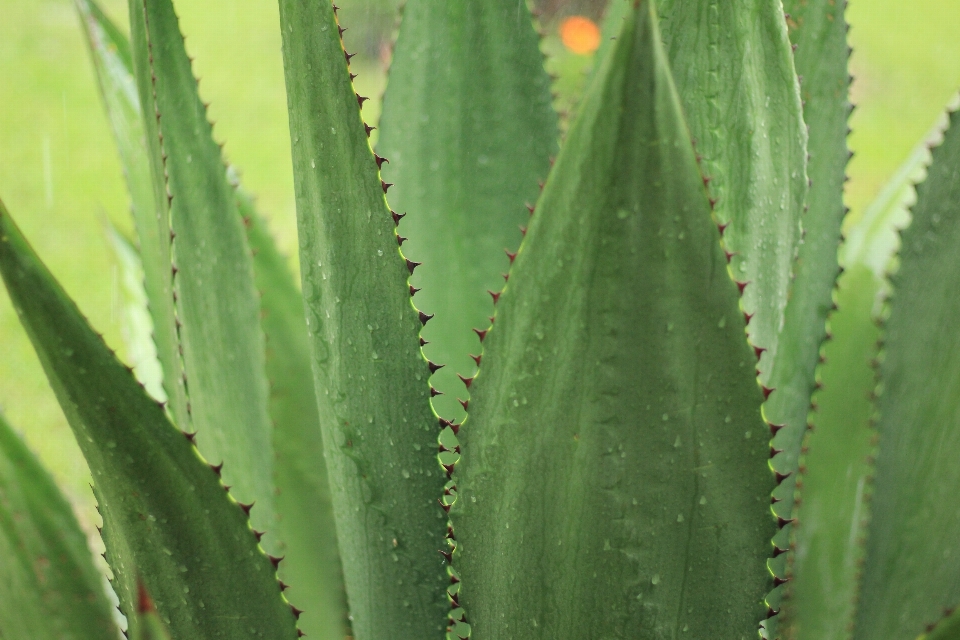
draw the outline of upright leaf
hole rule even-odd
[[[122,610],[133,613],[141,580],[174,636],[180,640],[257,636],[267,639],[295,639],[295,620],[276,583],[273,565],[259,548],[244,511],[233,500],[187,438],[170,424],[159,405],[149,397],[88,324],[36,256],[0,203],[0,273],[91,470],[104,523],[103,534]],[[134,637],[138,631],[136,617],[129,620]]]
[[[934,152],[927,180],[919,186],[911,224],[903,234],[899,271],[892,279],[893,294],[880,369],[882,386],[877,404],[879,436],[871,523],[866,548],[866,560],[853,638],[914,638],[941,616],[942,609],[960,604],[960,555],[954,552],[960,539],[960,511],[950,507],[960,489],[960,470],[955,463],[960,447],[960,333],[954,328],[960,311],[960,235],[960,115],[954,111],[943,143]]]
[[[87,39],[107,113],[118,148],[131,201],[131,210],[137,234],[149,311],[153,325],[153,337],[163,373],[163,388],[176,421],[186,428],[189,423],[186,413],[186,392],[183,382],[183,364],[178,350],[179,340],[176,328],[171,260],[170,223],[166,209],[160,202],[164,184],[153,181],[149,157],[151,142],[146,136],[156,134],[155,130],[148,134],[143,123],[136,80],[132,72],[133,57],[128,40],[103,12],[94,0],[75,0]]]
[[[850,51],[846,37],[848,29],[844,14],[846,3],[833,0],[786,0],[783,7],[789,15],[790,36],[795,46],[796,71],[802,78],[801,93],[804,103],[804,115],[809,131],[807,171],[811,182],[807,200],[808,209],[803,218],[803,241],[800,245],[777,354],[772,364],[768,386],[778,389],[763,409],[769,421],[785,426],[778,433],[775,445],[784,452],[773,462],[778,471],[786,475],[795,471],[809,411],[820,347],[826,335],[825,319],[833,303],[832,292],[839,270],[837,252],[845,210],[843,198],[846,165],[851,155],[846,144],[848,121],[852,108],[848,97],[850,80],[847,65]],[[779,513],[790,518],[795,474],[781,487]]]
[[[780,0],[746,0],[732,3],[700,0],[662,0],[658,2],[665,45],[684,108],[720,222],[729,225],[724,235],[728,250],[734,253],[731,263],[735,280],[748,283],[742,301],[744,311],[753,316],[748,328],[752,344],[765,350],[760,363],[761,379],[769,385],[770,367],[778,352],[778,337],[784,325],[792,271],[800,236],[800,220],[807,192],[806,158],[807,139],[793,58]]]
[[[296,194],[303,294],[324,447],[355,638],[362,640],[443,638],[446,606],[444,560],[437,551],[445,547],[446,520],[438,502],[445,480],[437,459],[438,422],[429,405],[429,369],[417,346],[421,322],[409,298],[407,280],[414,265],[399,254],[392,220],[353,91],[333,9],[327,2],[280,0],[280,12]]]
[[[347,636],[347,615],[342,567],[340,561],[317,404],[315,396],[302,298],[284,257],[280,254],[265,222],[256,210],[252,199],[241,190],[237,190],[238,205],[245,222],[248,240],[254,253],[255,282],[261,294],[261,321],[266,337],[266,369],[270,384],[270,414],[273,421],[274,479],[276,486],[277,536],[281,542],[280,551],[285,559],[279,570],[280,578],[295,587],[287,594],[294,604],[305,609],[298,626],[310,637],[338,639]]]
[[[755,357],[745,342],[736,286],[731,282],[661,41],[652,2],[631,11],[613,53],[583,104],[549,180],[498,306],[467,421],[461,430],[464,458],[458,466],[458,496],[452,512],[459,547],[455,561],[462,580],[459,595],[476,638],[749,637],[757,633],[771,579],[765,564],[774,527],[768,508],[773,479],[768,466],[767,429],[760,416],[761,395],[754,378]]]
[[[472,328],[486,329],[494,307],[487,290],[498,291],[510,263],[504,249],[515,252],[529,216],[524,204],[536,202],[538,187],[548,173],[550,156],[557,154],[557,119],[551,106],[550,85],[530,16],[524,5],[513,0],[487,0],[483,2],[449,2],[445,0],[414,0],[407,3],[395,49],[380,124],[378,152],[389,160],[383,167],[384,180],[395,184],[388,197],[393,209],[406,214],[397,231],[408,238],[403,251],[411,259],[423,263],[410,282],[421,290],[415,301],[424,312],[437,316],[422,330],[427,358],[446,366],[433,376],[433,385],[445,394],[432,400],[437,412],[450,420],[462,418],[464,411],[456,399],[469,397],[456,375],[473,376],[477,366],[468,354],[480,354],[480,344]]]
[[[60,640],[115,640],[118,631],[113,622],[102,578],[94,566],[86,539],[67,501],[44,468],[0,415],[0,559],[0,638],[56,638]]]
[[[925,177],[931,154],[926,144],[919,145],[862,217],[848,229],[840,258],[845,269],[835,290],[836,310],[829,316],[831,339],[823,347],[824,362],[820,367],[820,387],[813,398],[812,431],[807,435],[798,484],[800,499],[795,514],[791,578],[782,610],[786,637],[825,640],[849,637],[857,598],[868,512],[875,432],[873,428],[874,406],[870,399],[877,386],[875,366],[884,300],[889,291],[888,274],[894,267],[894,256],[899,246],[899,233],[910,221],[909,207],[915,202],[914,185]],[[927,140],[941,140],[943,123]]]
[[[264,341],[259,322],[259,305],[253,280],[252,261],[233,192],[194,79],[171,0],[130,0],[130,18],[136,74],[156,194],[156,209],[169,223],[168,237],[174,238],[172,250],[177,323],[188,403],[181,412],[175,405],[172,412],[180,428],[197,431],[199,448],[208,459],[227,462],[225,481],[240,501],[257,505],[252,515],[254,528],[271,532],[274,526],[271,440],[264,356]]]

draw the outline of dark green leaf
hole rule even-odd
[[[461,431],[464,457],[458,468],[458,496],[452,512],[459,549],[454,561],[462,578],[460,596],[476,638],[578,638],[751,637],[757,633],[771,581],[766,566],[774,526],[768,507],[773,478],[768,467],[768,431],[759,413],[762,397],[754,378],[755,357],[746,344],[736,288],[731,282],[663,48],[652,3],[643,3],[625,21],[624,30],[581,109],[550,177],[497,309],[468,420]]]
[[[0,559],[0,637],[70,640],[115,640],[118,634],[104,589],[103,579],[94,567],[86,539],[67,501],[44,468],[0,415]]]
[[[410,272],[400,252],[374,156],[369,147],[330,3],[280,0],[280,12],[296,194],[303,292],[324,447],[354,635],[361,640],[442,638],[445,625],[447,574],[439,551],[445,544],[446,517],[437,500],[443,493],[444,475],[437,461],[438,421],[429,404],[429,369],[417,345],[421,322],[410,300],[407,282]]]
[[[259,549],[244,512],[224,490],[217,477],[185,436],[170,424],[160,406],[146,395],[128,370],[95,334],[28,245],[0,203],[0,269],[15,308],[30,337],[91,470],[104,524],[103,533],[118,595],[124,611],[134,611],[140,580],[153,596],[159,612],[178,640],[248,637],[252,633],[269,640],[296,638],[295,621],[277,586],[273,565]]]

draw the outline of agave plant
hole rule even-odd
[[[92,1],[76,0],[130,188],[137,241],[114,240],[126,263],[141,272],[148,317],[130,325],[137,370],[121,362],[82,317],[0,205],[0,272],[92,472],[112,586],[131,638],[240,638],[477,639],[644,638],[960,638],[960,511],[953,506],[960,483],[960,331],[960,127],[939,126],[841,244],[849,85],[843,1],[611,0],[597,64],[561,142],[533,20],[516,0],[408,0],[395,48],[376,150],[371,149],[335,7],[323,1],[280,0],[300,249],[301,287],[296,286],[262,219],[214,140],[170,0],[130,1],[130,42]],[[116,638],[109,598],[68,504],[9,426],[0,420],[0,638]]]

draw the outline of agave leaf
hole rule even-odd
[[[189,424],[186,414],[186,391],[183,384],[183,365],[179,352],[172,284],[170,225],[165,209],[158,207],[154,187],[162,189],[162,184],[154,185],[148,156],[150,149],[143,124],[136,82],[132,70],[133,59],[129,41],[93,0],[75,0],[86,36],[107,113],[118,148],[131,201],[131,211],[136,228],[144,280],[143,286],[149,302],[148,307],[153,326],[153,339],[162,370],[164,392],[176,421],[185,426]],[[152,385],[148,385],[152,395],[159,397]]]
[[[960,613],[953,611],[947,613],[929,632],[918,637],[917,640],[960,640]]]
[[[317,405],[314,390],[302,298],[285,259],[278,250],[272,236],[249,195],[239,188],[237,194],[239,210],[244,219],[249,243],[253,251],[256,284],[261,294],[261,322],[266,338],[266,369],[270,384],[270,414],[273,421],[273,445],[275,453],[274,480],[276,487],[277,535],[281,542],[280,550],[285,559],[279,570],[279,578],[295,587],[287,594],[295,606],[305,609],[298,626],[310,637],[339,638],[347,636],[347,613],[342,568],[339,555]]]
[[[444,588],[448,578],[439,551],[445,543],[446,518],[437,500],[443,493],[444,475],[437,461],[438,420],[430,408],[428,379],[431,372],[417,345],[422,323],[409,298],[407,280],[414,265],[400,254],[391,216],[351,83],[333,9],[329,3],[280,0],[280,12],[296,194],[303,294],[324,446],[354,634],[359,640],[443,637],[446,606]]]
[[[135,614],[138,620],[133,640],[171,640],[168,630],[161,619],[150,596],[141,582],[139,588],[137,609]]]
[[[151,397],[161,402],[167,399],[163,386],[162,368],[157,357],[156,345],[153,339],[153,324],[148,310],[149,306],[144,285],[143,263],[139,252],[135,246],[108,221],[106,227],[107,240],[112,249],[120,272],[122,305],[121,331],[125,342],[128,359],[132,366],[137,380],[141,382]]]
[[[793,57],[780,1],[704,2],[700,0],[662,0],[658,2],[665,45],[690,128],[715,205],[715,213],[721,222],[729,225],[723,238],[732,254],[731,265],[735,280],[748,283],[741,302],[745,312],[753,316],[748,327],[751,343],[765,350],[760,363],[761,379],[769,386],[771,363],[775,359],[789,295],[791,274],[800,238],[800,222],[807,191],[806,159],[807,138]]]
[[[631,11],[613,53],[583,104],[553,170],[498,305],[467,422],[461,430],[464,457],[458,468],[458,498],[451,512],[458,543],[456,565],[462,579],[460,596],[476,638],[693,637],[748,637],[756,633],[764,612],[763,597],[772,584],[765,566],[774,525],[766,507],[774,482],[768,466],[767,429],[760,416],[761,395],[754,378],[755,357],[746,344],[736,288],[730,278],[663,47],[652,2]]]
[[[105,594],[103,579],[94,567],[86,539],[67,501],[44,468],[0,415],[0,558],[0,636],[10,638],[55,638],[65,640],[115,640],[118,631],[112,620],[110,606]]]
[[[781,626],[786,637],[833,640],[849,637],[862,555],[862,546],[868,512],[870,463],[869,457],[873,450],[872,408],[871,395],[876,385],[876,375],[872,364],[877,354],[877,342],[881,334],[875,315],[881,280],[864,264],[849,265],[840,278],[836,293],[838,310],[830,316],[831,339],[823,349],[826,364],[819,369],[822,388],[813,398],[816,409],[811,418],[813,430],[808,437],[797,486],[802,503],[798,499],[797,520],[793,534],[794,553],[788,595],[784,602]]]
[[[773,461],[777,470],[784,474],[795,472],[807,422],[806,418],[814,386],[820,346],[826,335],[825,320],[833,302],[832,291],[839,271],[837,251],[845,209],[843,198],[845,168],[851,154],[846,144],[847,124],[852,108],[848,98],[849,78],[847,67],[850,50],[846,38],[848,28],[844,16],[845,3],[832,0],[787,0],[783,5],[789,16],[790,35],[795,47],[795,66],[802,79],[801,92],[804,103],[804,115],[809,131],[809,160],[807,169],[811,182],[807,200],[809,208],[803,218],[804,240],[800,245],[778,350],[769,379],[769,386],[778,389],[764,408],[768,420],[785,426],[778,433],[774,446],[784,452]],[[783,484],[778,512],[788,518],[792,508],[795,476]]]
[[[853,638],[914,638],[945,609],[960,604],[960,558],[953,552],[960,537],[960,512],[950,507],[960,486],[960,471],[955,462],[960,443],[960,344],[954,322],[960,311],[960,229],[960,127],[960,114],[953,112],[943,143],[935,149],[927,180],[918,187],[912,222],[902,235],[899,272],[890,280],[894,291],[885,333],[885,347],[880,368],[882,388],[877,404],[878,447],[871,523],[866,548],[866,559]]]
[[[390,206],[406,215],[397,231],[408,239],[403,246],[405,256],[421,263],[410,283],[423,290],[415,296],[417,307],[435,316],[420,334],[430,344],[423,349],[429,360],[446,365],[432,377],[433,386],[445,394],[432,400],[439,415],[461,422],[465,412],[456,399],[469,397],[456,375],[473,376],[477,366],[468,354],[479,354],[481,347],[472,328],[486,329],[494,308],[487,290],[498,290],[510,263],[504,249],[515,252],[529,217],[525,204],[536,202],[539,187],[549,171],[549,158],[557,151],[557,119],[551,106],[550,85],[529,12],[514,0],[463,3],[444,0],[416,0],[407,3],[395,49],[380,124],[378,152],[389,160],[383,167],[384,180],[396,184],[389,193]]]
[[[263,335],[259,322],[259,304],[254,286],[252,261],[232,188],[197,89],[171,0],[130,0],[130,13],[134,61],[155,187],[156,208],[169,223],[168,238],[173,238],[174,287],[179,338],[187,393],[186,415],[174,406],[173,413],[182,429],[196,431],[200,450],[209,460],[227,462],[224,479],[240,502],[256,503],[251,522],[256,529],[270,531],[274,528],[271,439]],[[269,536],[264,543],[270,549],[274,543]]]
[[[888,274],[895,266],[895,254],[899,246],[899,233],[910,221],[909,207],[915,202],[915,184],[923,180],[931,158],[928,146],[941,140],[945,120],[914,151],[874,202],[847,232],[840,259],[845,268],[835,291],[837,310],[830,315],[831,340],[823,346],[824,363],[820,367],[820,389],[814,397],[811,424],[816,428],[807,435],[808,454],[804,455],[799,495],[803,499],[796,512],[798,523],[793,533],[795,553],[791,564],[791,579],[783,609],[786,637],[825,640],[849,637],[854,611],[868,508],[870,458],[874,448],[873,403],[868,401],[877,385],[873,361],[877,357],[884,298],[889,292]]]
[[[28,333],[91,470],[104,524],[103,532],[117,592],[124,611],[133,611],[137,600],[138,580],[142,580],[177,639],[250,636],[251,631],[270,639],[295,638],[295,621],[277,586],[273,565],[259,548],[244,513],[186,437],[169,423],[161,407],[146,395],[127,368],[105,346],[33,252],[0,203],[0,270],[17,312]]]
[[[600,45],[594,55],[594,62],[591,72],[591,78],[587,86],[600,76],[598,72],[609,53],[613,49],[616,39],[622,31],[624,21],[631,11],[632,0],[610,0],[605,8],[601,29],[601,40]]]

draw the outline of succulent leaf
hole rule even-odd
[[[832,293],[839,270],[837,252],[845,210],[843,195],[846,165],[851,155],[846,143],[848,121],[852,108],[848,97],[850,78],[847,67],[850,51],[846,37],[848,28],[844,15],[845,1],[825,0],[786,0],[784,7],[787,11],[791,38],[796,47],[795,62],[797,73],[802,77],[801,92],[809,135],[808,145],[809,159],[807,170],[811,183],[807,200],[808,208],[803,217],[803,241],[800,245],[779,342],[778,355],[773,361],[768,386],[777,389],[763,409],[771,422],[784,425],[777,435],[775,447],[784,451],[774,461],[775,469],[784,474],[795,472],[806,427],[810,396],[813,391],[820,346],[826,336],[825,320],[833,302]],[[795,475],[781,489],[778,513],[790,518]]]
[[[960,307],[960,206],[960,129],[958,112],[953,112],[943,143],[934,150],[927,180],[917,188],[917,203],[913,208],[911,225],[903,232],[899,271],[891,280],[894,294],[885,328],[885,348],[881,356],[877,427],[879,436],[870,529],[867,541],[863,578],[853,638],[914,638],[941,616],[942,609],[960,604],[960,557],[953,553],[960,535],[960,512],[950,507],[960,486],[960,470],[955,463],[960,440],[960,348],[954,328]]]
[[[812,430],[806,436],[806,452],[802,454],[802,473],[797,484],[799,498],[792,544],[794,548],[790,570],[791,578],[783,608],[784,636],[792,638],[827,640],[849,637],[857,597],[870,495],[871,460],[875,445],[873,394],[877,385],[875,366],[881,332],[877,324],[883,320],[883,301],[889,293],[888,275],[895,266],[901,231],[910,221],[909,207],[916,201],[914,185],[924,179],[931,158],[928,145],[942,140],[943,122],[918,146],[862,217],[848,229],[840,257],[844,268],[835,290],[836,309],[829,317],[831,339],[822,347],[823,362],[819,368],[819,389],[813,397]]]
[[[172,241],[175,311],[188,403],[184,411],[171,407],[179,428],[196,432],[199,450],[212,462],[226,462],[224,479],[240,502],[257,504],[251,517],[254,528],[269,533],[263,545],[272,550],[273,510],[272,456],[263,334],[259,322],[259,306],[253,279],[252,261],[232,187],[200,98],[171,0],[130,0],[131,39],[141,108],[154,180],[156,208],[169,223],[167,239]]]
[[[156,606],[175,637],[182,640],[249,636],[252,631],[272,640],[296,638],[295,620],[276,583],[274,566],[259,548],[245,512],[224,490],[216,475],[184,434],[171,425],[160,406],[147,394],[88,324],[28,245],[4,207],[0,203],[0,270],[15,308],[30,337],[92,473],[104,523],[103,533],[121,606],[127,613],[135,610],[140,579],[153,596]]]
[[[186,391],[183,382],[183,365],[178,348],[171,262],[170,222],[165,209],[160,207],[154,189],[162,190],[162,183],[154,184],[149,158],[150,144],[143,122],[136,80],[132,72],[133,56],[129,41],[105,14],[94,0],[75,0],[86,36],[105,107],[124,169],[124,176],[131,200],[131,211],[136,229],[149,311],[153,325],[153,338],[163,374],[163,388],[175,421],[187,428]]]
[[[926,633],[918,637],[917,640],[960,640],[960,613],[953,611],[948,611],[941,620]]]
[[[102,578],[94,566],[86,539],[67,501],[50,476],[0,414],[0,558],[0,638],[56,638],[64,640],[115,640],[118,631],[113,622]]]
[[[139,250],[115,227],[107,221],[106,228],[107,241],[112,249],[119,270],[122,295],[122,311],[121,330],[126,348],[127,358],[133,369],[136,377],[144,386],[150,396],[159,402],[165,402],[167,397],[163,387],[163,378],[162,367],[157,357],[156,343],[153,338],[153,323],[150,316],[144,281],[143,263]]]
[[[631,11],[619,40],[582,105],[547,184],[498,305],[467,422],[460,431],[464,455],[457,467],[457,499],[451,511],[457,539],[458,594],[476,638],[674,637],[749,637],[757,632],[772,579],[765,566],[775,525],[767,506],[774,481],[768,466],[768,431],[760,416],[762,396],[753,375],[756,358],[746,343],[736,287],[731,280],[660,38],[654,6],[648,1]]]
[[[257,288],[261,293],[261,322],[266,338],[266,369],[270,384],[270,414],[273,421],[274,479],[277,490],[275,505],[278,518],[276,528],[285,560],[279,567],[280,578],[294,587],[286,594],[293,604],[305,609],[298,626],[308,637],[339,638],[347,636],[347,612],[342,568],[339,554],[317,405],[314,390],[302,297],[285,260],[249,195],[239,188],[237,194],[239,210],[245,221],[248,240],[254,253],[254,271]]]
[[[380,122],[378,153],[389,161],[381,167],[385,181],[395,183],[388,196],[391,207],[406,215],[398,226],[399,235],[407,237],[402,249],[410,259],[423,263],[410,280],[420,291],[414,299],[418,307],[435,316],[423,329],[424,351],[429,360],[446,365],[432,376],[432,385],[444,394],[432,400],[438,414],[460,423],[465,413],[456,398],[470,398],[456,374],[471,378],[478,367],[468,354],[480,354],[481,347],[473,328],[486,329],[494,308],[487,290],[497,291],[504,285],[501,275],[510,269],[505,249],[515,252],[529,217],[525,203],[536,203],[539,184],[547,177],[550,157],[557,154],[557,119],[551,107],[550,86],[529,12],[514,0],[490,0],[474,3],[453,3],[442,0],[415,0],[406,4],[394,54]]]
[[[684,109],[719,222],[729,225],[724,234],[735,280],[746,284],[742,303],[744,311],[752,316],[748,329],[752,344],[765,350],[759,365],[762,381],[767,384],[783,324],[807,191],[806,157],[807,137],[793,57],[780,1],[704,2],[697,0],[660,0],[659,4],[664,42]]]
[[[385,189],[361,119],[333,9],[329,3],[281,0],[280,12],[296,194],[302,285],[320,419],[354,635],[360,640],[444,637],[447,575],[440,551],[445,547],[446,517],[438,501],[446,480],[437,459],[439,423],[430,406],[429,367],[419,349],[420,316],[411,303],[407,280],[417,263],[404,258],[398,247],[394,221],[384,199]]]

